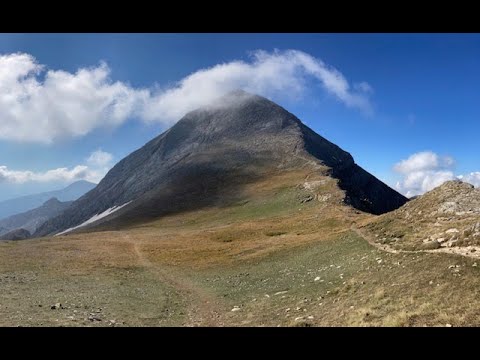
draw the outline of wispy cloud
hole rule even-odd
[[[476,171],[478,172],[472,172],[464,175],[460,175],[457,177],[463,181],[470,183],[475,186],[478,187],[480,187],[480,172]]]
[[[0,182],[7,182],[21,184],[29,182],[71,182],[79,180],[86,180],[97,183],[102,179],[111,167],[113,158],[111,154],[98,150],[90,155],[86,160],[88,165],[78,165],[71,168],[61,168],[53,169],[42,172],[36,172],[28,170],[12,170],[5,166],[0,166]]]
[[[395,188],[406,196],[409,197],[422,194],[442,184],[446,181],[458,179],[472,184],[476,186],[480,186],[480,172],[475,172],[465,175],[455,175],[454,170],[455,160],[450,156],[441,156],[431,151],[424,151],[413,154],[406,159],[402,160],[394,165],[393,169],[402,176],[401,180],[396,183]]]
[[[93,166],[94,167],[103,167],[111,165],[113,159],[113,155],[107,152],[105,152],[100,149],[98,149],[90,154],[90,155],[87,159],[87,163]]]
[[[395,164],[394,169],[396,171],[403,174],[407,174],[419,171],[424,171],[444,169],[448,169],[452,167],[455,163],[453,158],[449,156],[440,156],[434,152],[428,151],[419,152],[412,155],[408,158],[399,162],[400,163]]]
[[[105,62],[95,67],[78,69],[75,73],[50,69],[38,63],[32,55],[21,53],[0,55],[0,139],[29,142],[50,143],[59,138],[83,136],[97,128],[118,126],[131,118],[171,125],[189,111],[208,103],[229,91],[239,88],[275,99],[280,97],[301,96],[305,91],[309,80],[317,81],[333,97],[347,106],[368,113],[373,112],[369,97],[373,91],[371,86],[364,81],[351,85],[341,72],[309,54],[296,50],[266,52],[259,50],[251,53],[249,61],[236,60],[196,71],[167,88],[135,88],[125,82],[113,81],[110,77],[111,70]]]

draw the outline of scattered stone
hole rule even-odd
[[[230,311],[235,312],[236,312],[241,310],[239,306],[234,306],[232,310]]]
[[[274,294],[276,296],[277,295],[281,295],[286,293],[289,291],[280,291]]]
[[[319,281],[321,278],[317,276],[314,280],[315,281]]]
[[[52,311],[53,310],[63,309],[63,307],[61,303],[57,303],[51,306]]]
[[[448,327],[452,327],[452,325],[447,323],[445,326]]]
[[[96,321],[100,322],[103,320],[97,315],[92,313],[88,318],[88,320],[92,321],[90,322],[94,322]]]
[[[312,320],[314,319],[314,316],[308,316],[307,319]]]
[[[304,203],[309,202],[313,200],[313,196],[311,195],[308,196],[300,201],[302,202],[300,203]]]
[[[302,317],[297,317],[296,316],[295,321],[299,321],[304,319],[303,315]]]
[[[433,285],[433,281],[431,281],[430,280],[429,285]]]
[[[475,261],[472,265],[473,267],[477,267],[477,263]]]
[[[284,312],[288,312],[292,309],[288,308],[284,310],[286,311]]]
[[[455,228],[450,228],[452,229],[449,229],[444,233],[448,234],[452,234],[461,232],[459,230]]]

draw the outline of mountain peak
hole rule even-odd
[[[192,111],[194,112],[226,110],[232,111],[250,104],[255,103],[258,105],[265,105],[268,103],[272,103],[271,101],[264,97],[256,94],[250,93],[241,89],[236,89],[216,98],[207,105]],[[275,104],[276,105],[280,107],[279,105]]]
[[[395,209],[407,202],[405,198],[356,165],[350,154],[308,128],[295,116],[279,105],[263,97],[240,90],[234,90],[211,104],[188,113],[172,127],[116,164],[95,188],[77,201],[59,217],[46,223],[35,235],[40,236],[75,227],[88,221],[97,214],[122,207],[111,216],[119,218],[124,215],[131,218],[148,217],[153,218],[174,212],[191,210],[200,207],[222,204],[242,195],[245,185],[276,173],[308,167],[339,180],[338,185],[345,193],[345,202],[362,210],[378,214]],[[109,221],[107,216],[100,221]]]
[[[230,97],[231,96],[235,97],[248,96],[259,96],[254,94],[246,92],[245,90],[239,88],[234,90],[233,90],[225,94],[224,96]]]
[[[474,189],[474,186],[471,184],[463,181],[459,179],[458,179],[446,181],[445,182],[434,189],[432,191],[434,190],[439,191],[451,189],[462,189],[469,190]]]
[[[83,180],[79,180],[72,183],[63,189],[64,191],[67,190],[74,188],[85,187],[91,187],[96,185],[97,184],[81,179]]]
[[[61,203],[56,197],[52,197],[52,198],[46,201],[42,206],[51,206],[61,204]]]

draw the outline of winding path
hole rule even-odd
[[[355,232],[359,236],[365,240],[371,245],[383,251],[395,254],[404,253],[440,253],[453,254],[476,259],[480,259],[480,247],[472,246],[468,248],[464,247],[443,247],[438,249],[424,250],[400,250],[394,249],[390,246],[385,244],[380,244],[376,242],[371,236],[367,234],[356,226],[356,224],[351,224],[351,230]],[[469,252],[473,247],[476,251],[474,252]]]
[[[223,324],[220,319],[221,305],[218,299],[204,289],[200,287],[189,279],[180,275],[180,274],[159,266],[148,259],[142,251],[140,245],[127,234],[123,233],[123,238],[133,245],[133,250],[138,260],[139,265],[149,271],[161,282],[170,286],[177,292],[181,294],[188,304],[188,322],[185,326],[222,326]]]

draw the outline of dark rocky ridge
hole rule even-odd
[[[346,201],[359,209],[377,214],[393,210],[404,204],[408,200],[356,165],[351,155],[306,127],[295,116],[276,104],[262,97],[239,91],[235,91],[223,97],[213,104],[188,113],[174,126],[116,164],[95,189],[76,201],[61,215],[45,223],[33,236],[42,236],[52,234],[73,227],[114,206],[119,206],[131,201],[129,205],[104,220],[114,217],[123,220],[116,222],[134,221],[138,218],[147,219],[171,213],[224,203],[241,193],[242,186],[272,172],[308,165],[328,167],[330,175],[339,179],[340,187],[346,191]]]

